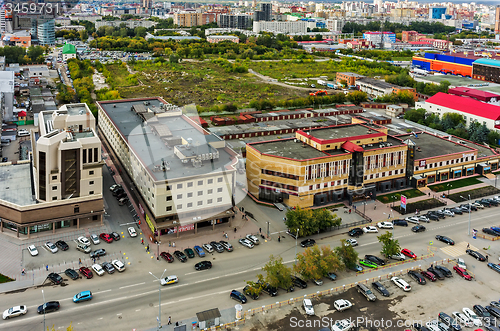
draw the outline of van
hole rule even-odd
[[[199,257],[205,257],[205,253],[203,249],[201,248],[203,247],[198,246],[194,246],[193,249]]]
[[[31,134],[26,130],[20,130],[17,132],[17,136],[21,137],[24,136],[28,136]]]
[[[10,139],[2,138],[1,140],[1,144],[6,144],[6,145],[10,144],[11,140]]]
[[[78,243],[76,248],[80,251],[86,253],[90,253],[91,249],[89,246],[81,243]]]
[[[362,284],[358,284],[357,287],[357,291],[363,295],[365,296],[368,301],[376,301],[376,297],[366,285]]]

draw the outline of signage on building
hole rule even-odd
[[[193,224],[189,224],[181,226],[178,227],[179,231],[178,229],[179,232],[183,232],[191,230],[194,230],[194,222]],[[175,233],[177,232],[177,228],[175,227],[173,228],[169,228],[167,232],[168,234]]]
[[[147,214],[145,215],[146,221],[149,227],[154,234],[155,230],[155,229],[152,222]]]
[[[468,154],[462,154],[462,156],[463,158],[472,157],[474,156],[474,153],[470,153]]]
[[[402,195],[401,196],[401,203],[400,205],[402,209],[403,207],[406,211],[406,206],[407,200],[406,196]]]
[[[426,160],[420,160],[419,163],[419,167],[425,167],[426,165]]]

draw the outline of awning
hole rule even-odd
[[[362,147],[355,144],[349,141],[348,141],[343,144],[342,144],[341,148],[346,150],[350,152],[355,152],[353,151],[361,152],[365,150]]]
[[[420,180],[424,178],[420,175],[416,175],[412,177],[415,178],[413,179]]]
[[[454,173],[460,173],[463,171],[461,170],[455,170]]]

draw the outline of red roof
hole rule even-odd
[[[448,93],[456,95],[468,96],[477,99],[481,101],[488,101],[493,98],[495,98],[500,99],[500,95],[481,90],[476,89],[467,87],[457,87],[455,88],[449,89]]]
[[[481,102],[471,98],[463,97],[439,92],[425,101],[425,102],[449,108],[466,113],[473,115],[482,117],[493,120],[496,120],[500,118],[500,106],[496,106],[488,103]]]
[[[356,151],[361,152],[365,150],[362,147],[355,144],[349,141],[348,141],[343,144],[342,144],[341,148],[342,148],[350,152],[352,152]]]
[[[22,111],[18,112],[18,117],[26,117],[26,112],[25,111]]]

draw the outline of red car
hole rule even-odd
[[[85,267],[81,267],[79,270],[81,274],[82,274],[88,279],[92,278],[93,277],[93,273],[92,272],[89,268]]]
[[[165,252],[161,252],[163,253],[160,253],[160,256],[168,262],[170,263],[174,262],[174,258],[173,257],[170,253]]]
[[[462,268],[461,268],[456,265],[453,268],[457,273],[458,274],[467,280],[472,280],[472,278],[467,272],[467,271]]]
[[[105,233],[101,233],[99,236],[99,238],[107,242],[107,243],[111,243],[113,240],[113,239],[109,234]]]
[[[411,251],[410,250],[405,248],[406,249],[402,249],[401,252],[404,255],[411,258],[415,259],[417,258],[416,254],[415,254]]]
[[[435,275],[427,271],[421,271],[421,274],[428,279],[433,282],[437,280],[436,279]]]

